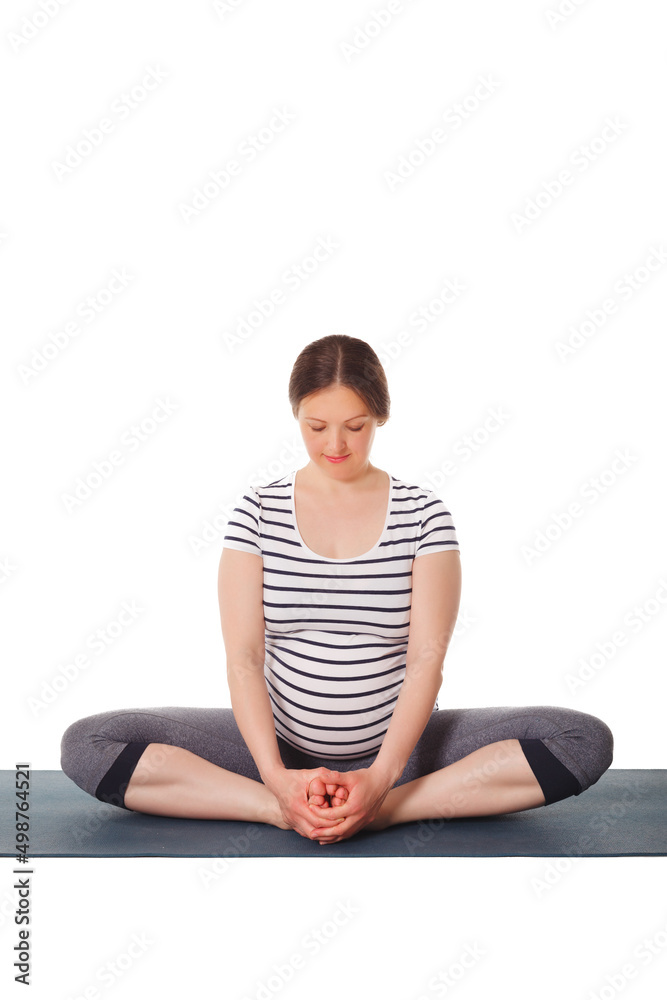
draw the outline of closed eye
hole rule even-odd
[[[363,425],[362,427],[352,428],[347,428],[350,430],[354,432],[358,432],[362,430],[363,430]],[[319,432],[325,429],[323,428],[310,428],[315,432]]]

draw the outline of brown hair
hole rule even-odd
[[[386,423],[390,414],[390,399],[385,372],[375,351],[364,340],[341,334],[333,334],[311,342],[299,354],[294,364],[289,381],[289,399],[295,419],[302,400],[311,393],[337,386],[344,386],[355,392],[365,403],[371,415],[377,419],[379,425]]]

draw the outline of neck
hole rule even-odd
[[[297,476],[301,482],[305,482],[322,493],[332,498],[343,497],[351,492],[366,488],[374,484],[380,475],[385,475],[368,461],[365,469],[352,479],[338,479],[333,475],[329,475],[311,462],[306,466],[297,472]]]

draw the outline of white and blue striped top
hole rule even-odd
[[[403,682],[410,617],[412,561],[418,555],[460,548],[452,518],[445,504],[432,491],[390,476],[389,499],[383,532],[374,547],[357,558],[337,559],[320,556],[309,549],[301,539],[292,502],[296,471],[268,484],[249,487],[227,524],[223,547],[255,553],[263,558],[263,604],[266,630],[264,673],[277,732],[287,743],[317,757],[353,759],[379,750]]]

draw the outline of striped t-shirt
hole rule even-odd
[[[263,604],[265,623],[265,676],[277,733],[289,744],[317,757],[353,759],[379,750],[403,682],[410,620],[412,561],[418,555],[460,548],[452,518],[444,502],[429,490],[390,476],[389,499],[383,532],[371,550],[356,558],[338,559],[321,556],[310,550],[301,539],[292,502],[296,470],[267,485],[250,486],[228,522],[222,546],[258,554],[263,558]]]

